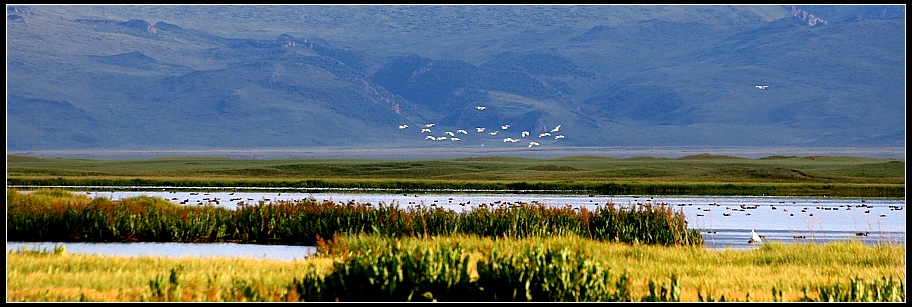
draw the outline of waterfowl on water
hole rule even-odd
[[[751,239],[750,239],[749,243],[755,244],[759,244],[762,243],[761,237],[752,229],[751,232],[751,236],[750,234]]]

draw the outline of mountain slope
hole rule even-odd
[[[82,149],[433,148],[487,147],[532,150],[531,140],[547,146],[696,146],[845,147],[905,145],[905,43],[904,6],[205,6],[33,6],[7,7],[7,151]]]

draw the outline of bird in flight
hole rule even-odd
[[[531,134],[530,133],[529,131],[522,131],[521,133],[521,137],[525,137]]]
[[[551,132],[559,132],[561,125],[557,125],[555,128],[550,131]]]
[[[409,127],[408,125],[399,125],[399,129],[405,129]]]
[[[531,142],[530,141],[528,148],[532,148],[533,146],[537,146],[541,145],[537,142],[533,142],[535,141]]]
[[[480,110],[484,110],[487,108],[484,106],[477,106],[476,109]]]
[[[506,130],[511,126],[509,125],[503,125],[500,127],[504,130]]]
[[[484,132],[485,130],[485,128],[481,127],[477,127],[476,130],[478,132]]]
[[[768,86],[764,85],[759,85],[755,86],[755,87],[761,90],[764,90],[768,88]]]

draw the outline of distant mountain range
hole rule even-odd
[[[518,152],[560,147],[638,146],[867,147],[905,147],[905,5],[849,6],[717,5],[647,6],[429,5],[419,6],[145,5],[7,5],[7,152],[56,150],[138,150],[387,148],[406,149],[515,148]]]

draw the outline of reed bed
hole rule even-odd
[[[433,207],[401,208],[396,204],[339,203],[312,199],[268,203],[243,204],[233,210],[211,206],[182,206],[156,197],[135,197],[115,201],[105,198],[88,199],[85,195],[52,198],[48,195],[63,195],[61,191],[52,188],[25,194],[8,188],[8,240],[18,241],[103,242],[228,242],[295,245],[314,245],[319,238],[329,238],[342,233],[374,233],[394,237],[412,236],[416,237],[466,235],[502,238],[518,238],[573,234],[601,241],[670,245],[702,245],[702,236],[698,230],[687,229],[687,223],[682,213],[673,211],[669,205],[644,204],[631,208],[620,208],[610,205],[593,210],[546,206],[542,204],[517,204],[476,207],[463,212]]]

